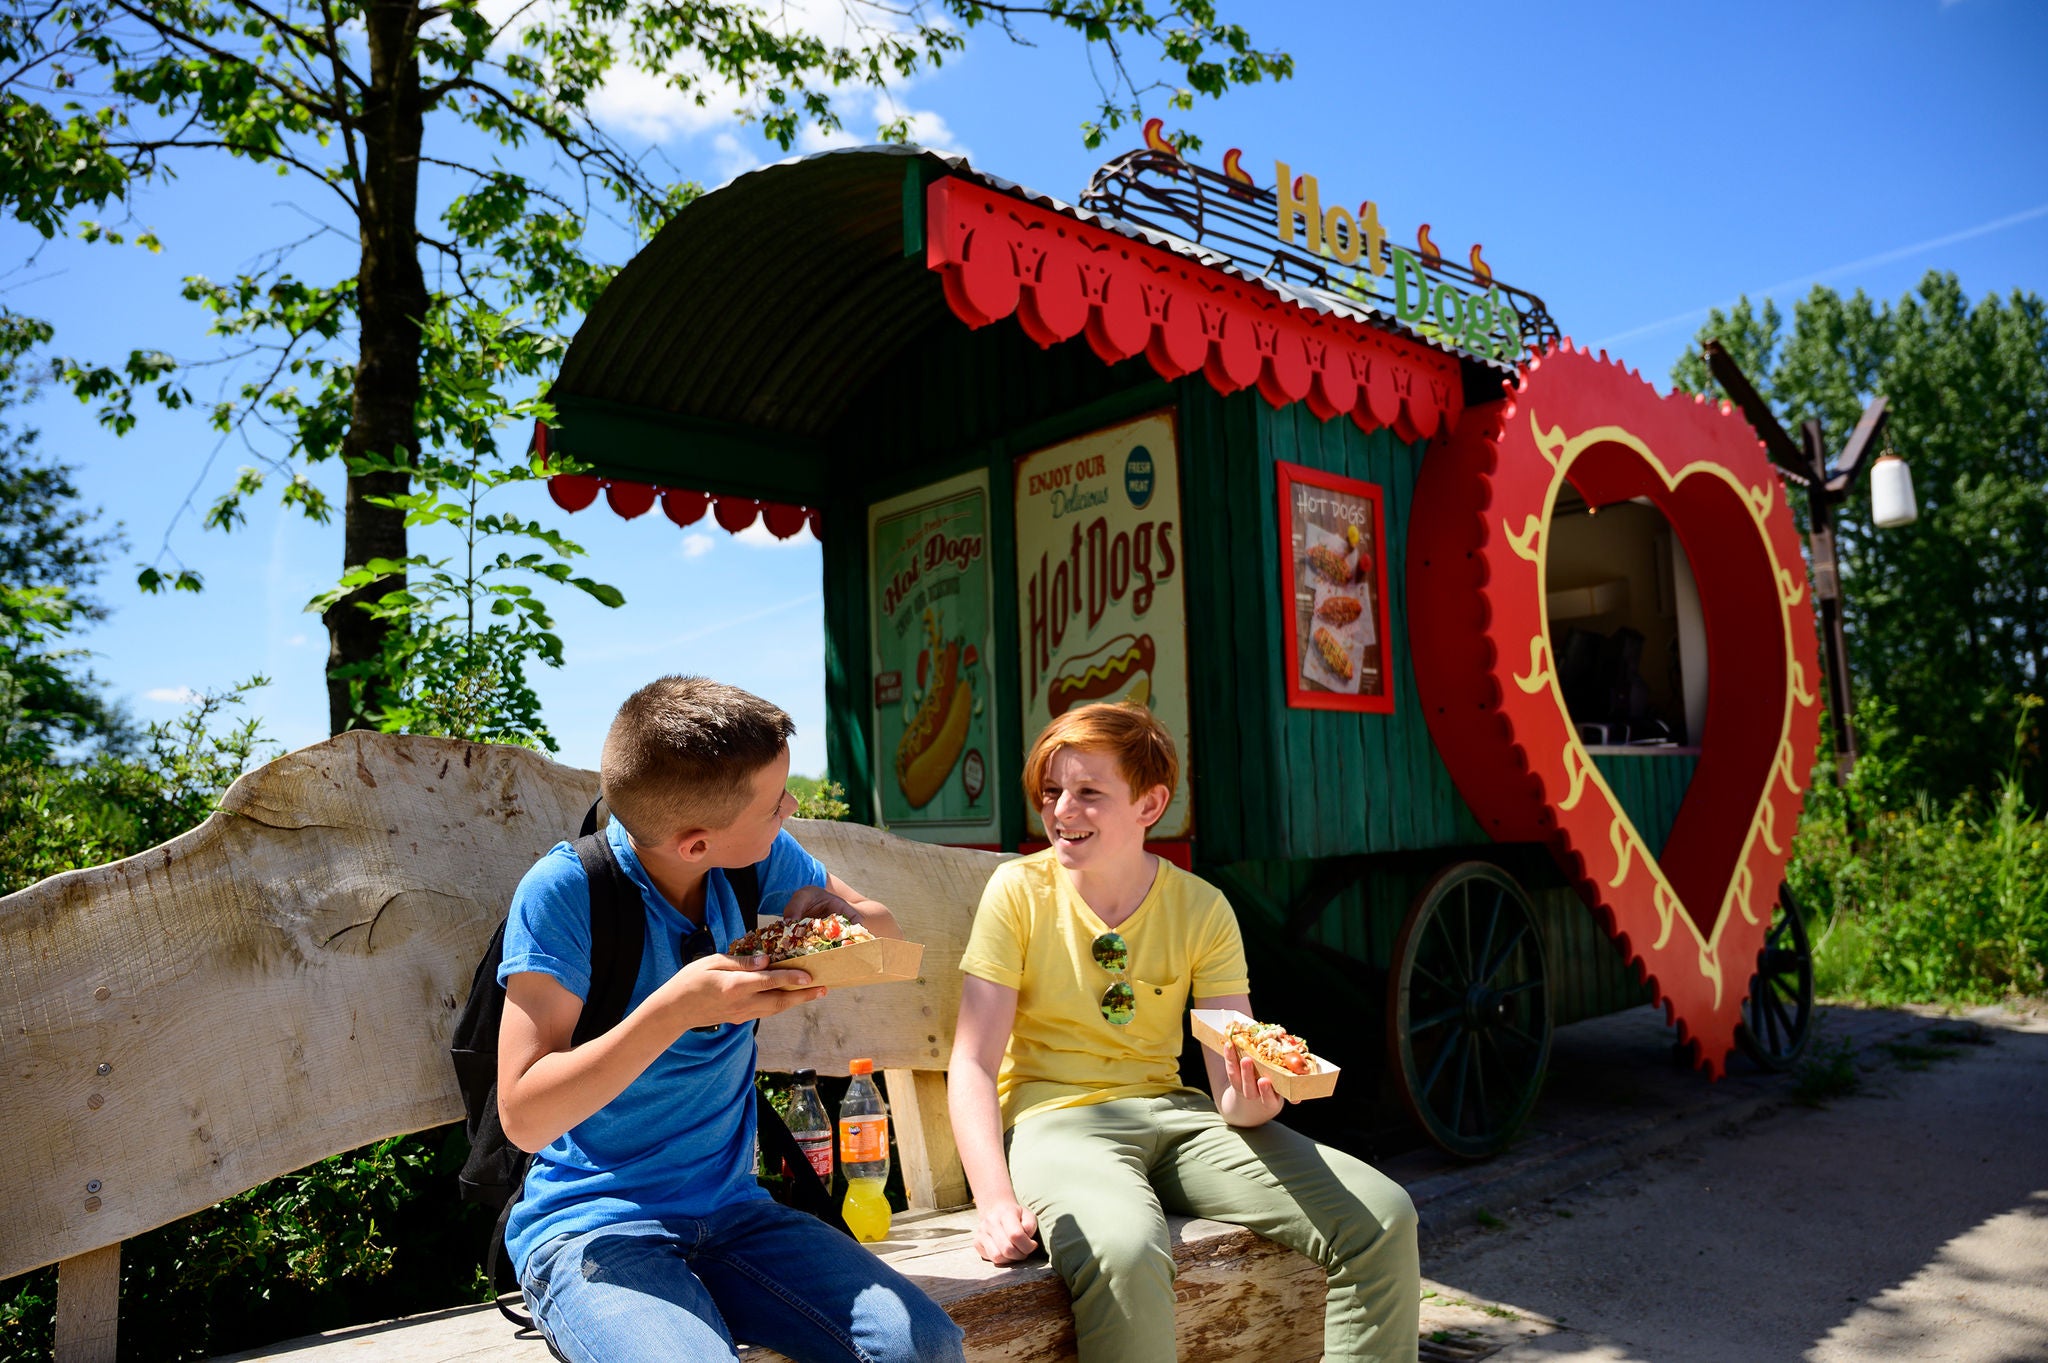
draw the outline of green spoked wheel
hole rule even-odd
[[[1802,916],[1787,885],[1781,885],[1774,915],[1743,1010],[1743,1021],[1737,1026],[1736,1041],[1741,1050],[1765,1071],[1781,1072],[1791,1069],[1804,1054],[1811,1039],[1814,990],[1812,949]]]
[[[1531,900],[1511,876],[1488,862],[1464,862],[1444,869],[1418,894],[1396,939],[1388,989],[1390,1060],[1404,1104],[1426,1136],[1445,1151],[1466,1158],[1483,1158],[1504,1150],[1528,1116],[1540,1091],[1552,1037],[1552,1016],[1541,935]]]

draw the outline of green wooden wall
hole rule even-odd
[[[1592,759],[1625,811],[1640,832],[1653,856],[1661,854],[1698,761],[1697,756],[1689,753],[1660,753],[1650,750],[1637,754],[1596,754]]]
[[[1403,443],[1387,430],[1364,435],[1347,417],[1320,422],[1301,403],[1276,411],[1251,390],[1223,398],[1198,379],[1180,384],[1196,778],[1194,790],[1198,855],[1207,862],[1331,857],[1484,843],[1486,838],[1453,786],[1425,726],[1414,680],[1405,595],[1406,528],[1424,446]],[[1380,715],[1287,708],[1285,670],[1276,462],[1282,460],[1374,483],[1383,490],[1394,712]]]

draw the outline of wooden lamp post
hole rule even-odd
[[[1757,430],[1772,458],[1789,479],[1806,488],[1809,507],[1809,549],[1826,673],[1837,777],[1846,780],[1858,754],[1852,718],[1852,698],[1834,532],[1836,509],[1846,498],[1857,477],[1876,465],[1882,470],[1874,487],[1874,521],[1880,528],[1908,523],[1918,516],[1906,463],[1885,443],[1885,453],[1873,461],[1866,457],[1887,426],[1888,399],[1878,395],[1865,409],[1830,473],[1820,421],[1811,417],[1801,424],[1801,439],[1795,443],[1731,357],[1716,340],[1709,339],[1701,347],[1712,374]]]

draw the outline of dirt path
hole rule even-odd
[[[1775,1109],[1544,1203],[1497,1213],[1495,1226],[1456,1233],[1424,1245],[1425,1329],[1435,1331],[1437,1357],[1521,1363],[1761,1363],[1773,1360],[1955,1360],[1959,1363],[2041,1363],[2048,1358],[2048,1018],[1985,1010],[1971,1023],[1943,1026],[1891,1046],[1857,1072],[1862,1089],[1817,1108]]]

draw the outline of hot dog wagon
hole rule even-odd
[[[1728,407],[1657,395],[1639,376],[1563,341],[1540,299],[1496,277],[1480,246],[1439,246],[1427,224],[1397,236],[1360,187],[1231,151],[1219,172],[1194,165],[1148,129],[1147,146],[1102,166],[1075,207],[915,147],[834,151],[749,172],[683,209],[606,289],[566,353],[540,442],[557,502],[791,536],[808,527],[823,543],[830,765],[857,817],[908,837],[1010,850],[1036,845],[1017,784],[1030,735],[1066,707],[1125,697],[1149,705],[1178,736],[1187,778],[1158,828],[1161,851],[1223,885],[1241,914],[1258,1006],[1360,1077],[1309,1119],[1369,1126],[1389,1093],[1435,1143],[1474,1157],[1502,1148],[1535,1102],[1555,1026],[1656,999],[1693,1063],[1717,1075],[1738,1043],[1765,1065],[1786,1065],[1805,1045],[1812,979],[1803,928],[1780,887],[1818,728],[1818,666],[1807,576],[1781,482],[1750,427]]]

